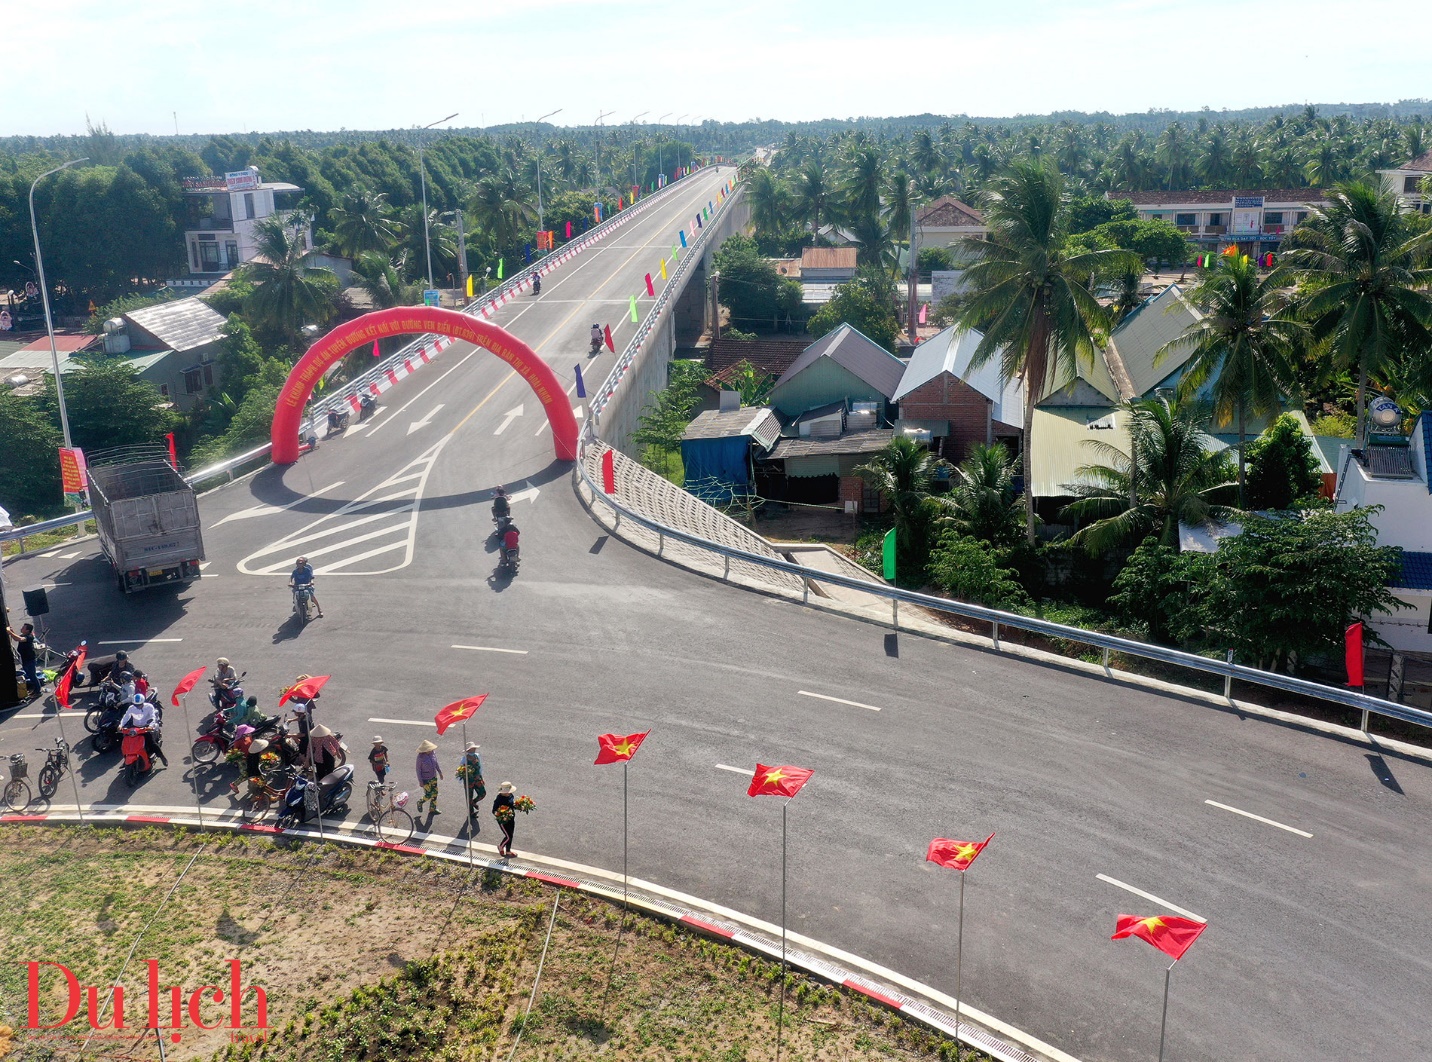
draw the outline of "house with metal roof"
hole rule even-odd
[[[952,463],[962,461],[972,446],[1001,439],[1017,440],[1023,428],[1023,379],[1004,380],[1000,356],[996,355],[975,368],[972,359],[984,335],[977,330],[961,330],[952,325],[919,344],[906,364],[899,386],[891,399],[900,405],[896,431],[915,435]]]
[[[964,238],[985,236],[989,230],[983,215],[977,210],[953,196],[946,195],[940,197],[918,210],[916,215],[917,243],[919,247],[956,247]]]
[[[209,388],[221,386],[218,358],[226,318],[197,297],[162,302],[126,313],[120,318],[105,323],[105,349],[107,353],[124,355],[137,365],[143,361],[141,375],[153,383],[176,408],[185,411],[193,408]]]
[[[889,407],[906,368],[902,361],[848,324],[841,325],[808,346],[777,381],[769,397],[769,404],[791,420],[808,410],[839,401],[849,403],[875,403],[878,421],[886,422]]]
[[[753,457],[767,454],[780,438],[782,423],[770,407],[739,407],[734,408],[706,410],[693,419],[683,434],[681,445],[685,489],[706,501],[727,500],[734,494],[746,494],[752,491]]]
[[[1378,170],[1385,188],[1397,196],[1406,209],[1425,214],[1432,213],[1432,149],[1396,167]]]

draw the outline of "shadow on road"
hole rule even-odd
[[[276,645],[286,641],[296,639],[307,625],[302,622],[296,613],[291,612],[275,631],[271,643]]]
[[[1381,784],[1390,790],[1400,795],[1405,795],[1402,788],[1386,763],[1381,754],[1364,754],[1375,776]]]

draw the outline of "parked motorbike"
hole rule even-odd
[[[345,431],[349,425],[350,413],[347,409],[341,411],[334,409],[327,413],[327,435],[331,437]]]
[[[331,774],[316,782],[302,775],[296,778],[282,800],[277,823],[278,829],[290,829],[306,821],[311,816],[316,818],[347,810],[347,802],[352,793],[354,768],[346,765],[337,769]]]
[[[162,750],[162,740],[159,728],[126,727],[122,732],[121,747],[124,759],[121,775],[130,787],[137,785],[139,781],[153,773],[154,767],[153,759],[148,748],[148,741],[151,737],[156,750]]]
[[[376,401],[371,394],[365,394],[360,397],[359,404],[359,419],[360,423],[372,415],[377,410],[377,405]]]

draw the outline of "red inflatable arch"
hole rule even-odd
[[[283,466],[298,461],[302,413],[312,391],[325,372],[346,354],[375,340],[403,334],[439,334],[486,348],[508,363],[522,376],[542,403],[552,429],[557,459],[576,460],[578,429],[571,405],[558,378],[530,347],[505,330],[486,321],[452,310],[426,306],[393,308],[372,312],[338,327],[314,344],[292,369],[279,396],[272,427],[272,461]]]

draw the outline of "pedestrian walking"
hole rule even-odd
[[[41,684],[37,671],[36,641],[33,624],[27,622],[22,625],[19,634],[7,625],[6,632],[17,644],[19,662],[28,687],[28,697],[33,700],[41,696]]]
[[[420,813],[425,802],[429,804],[431,815],[441,814],[437,804],[439,779],[444,777],[436,755],[437,746],[430,740],[425,739],[418,747],[416,764],[417,778],[423,794],[418,801],[416,810]]]
[[[499,856],[510,857],[516,854],[511,850],[515,832],[515,806],[514,787],[510,781],[503,781],[500,786],[492,806],[492,813],[497,821],[502,834],[498,847]]]
[[[331,729],[321,724],[313,728],[311,735],[310,753],[312,758],[311,762],[317,769],[316,777],[320,780],[335,771],[337,767],[337,756],[341,750],[339,740]]]
[[[458,769],[458,777],[462,779],[466,787],[468,806],[468,816],[474,833],[480,831],[480,806],[486,792],[478,743],[469,742],[466,747]]]
[[[380,784],[385,782],[390,770],[389,751],[380,735],[375,735],[372,742],[372,746],[368,758],[377,780]]]

